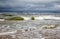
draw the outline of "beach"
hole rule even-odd
[[[1,21],[2,19],[0,21],[0,32],[1,30],[0,34],[0,38],[2,39],[6,38],[5,39],[9,38],[7,39],[45,39],[44,35],[46,35],[40,32],[44,32],[45,29],[41,28],[42,26],[49,25],[53,25],[60,26],[60,17],[57,17],[53,15],[54,16],[48,15],[44,15],[46,16],[42,15],[43,16],[38,15],[37,16],[33,15],[30,15],[26,16],[28,15],[23,16],[25,15],[20,16],[24,18],[24,20],[23,21],[19,21],[7,20]],[[35,20],[31,20],[31,16],[34,16]],[[54,33],[57,33],[55,31],[54,29]],[[57,31],[59,32],[58,29]],[[18,14],[17,16],[19,16]],[[15,16],[14,15],[14,17],[15,17]],[[41,31],[41,29],[42,29],[42,30]],[[48,28],[48,30],[49,30],[49,29]],[[46,30],[46,32],[47,32],[47,31]],[[49,34],[48,33],[48,35],[49,35]],[[54,35],[53,34],[53,36],[54,36]],[[47,39],[47,38],[46,37],[46,39]],[[52,39],[52,38],[51,37],[51,39]],[[56,37],[56,39],[57,39],[57,38]]]

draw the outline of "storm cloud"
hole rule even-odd
[[[0,10],[9,10],[13,11],[11,10],[15,11],[19,11],[23,10],[21,11],[27,10],[25,11],[30,10],[38,10],[36,11],[41,10],[48,10],[49,12],[49,10],[53,11],[56,10],[60,10],[60,0],[0,0]]]

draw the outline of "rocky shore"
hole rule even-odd
[[[10,31],[12,32],[5,32],[1,33],[0,31],[0,39],[60,39],[60,26],[58,25],[43,25],[45,26],[41,26],[41,27],[37,29],[38,28],[32,28],[34,27],[30,28],[25,28],[13,31],[14,32]],[[9,29],[8,27],[7,29]],[[10,30],[11,30],[11,29],[10,28]]]

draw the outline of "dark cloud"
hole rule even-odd
[[[60,10],[60,0],[0,0],[0,10],[16,10],[17,8],[18,12],[20,10]]]

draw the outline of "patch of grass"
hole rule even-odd
[[[35,20],[35,17],[31,17],[31,20]]]
[[[4,16],[12,16],[14,15],[8,14],[1,14]]]
[[[25,19],[21,17],[11,17],[13,18],[8,18],[5,20],[11,20],[20,21],[21,19],[21,21]]]

